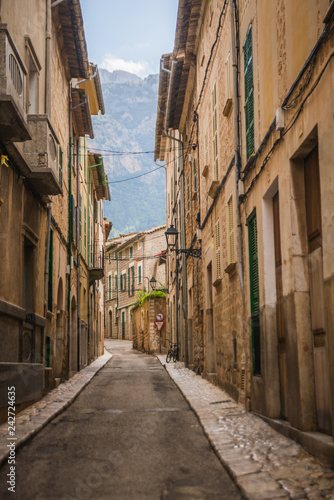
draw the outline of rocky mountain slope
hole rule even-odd
[[[162,168],[141,177],[141,175],[158,168],[154,163],[154,154],[146,152],[154,150],[155,126],[157,104],[158,82],[158,75],[149,75],[145,80],[133,74],[122,71],[109,72],[102,69],[100,71],[106,114],[102,116],[93,117],[93,123],[95,139],[89,143],[89,148],[93,151],[100,151],[103,155],[105,168],[110,182],[111,202],[105,202],[104,207],[105,216],[113,222],[113,236],[130,231],[139,231],[165,223],[165,172]],[[137,177],[132,180],[121,182],[132,177]]]

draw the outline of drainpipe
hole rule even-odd
[[[235,29],[234,22],[233,7],[235,2],[234,0],[230,0],[231,37],[232,51],[233,77],[233,100],[234,122],[234,138],[235,160],[235,172],[236,192],[237,212],[238,256],[238,271],[243,303],[245,307],[244,286],[243,252],[242,239],[241,208],[239,200],[239,187],[241,166],[240,149],[239,113],[238,79],[238,63],[236,55]],[[238,47],[239,45],[239,39],[238,42]]]
[[[51,9],[52,5],[51,4],[51,0],[46,0],[46,22],[45,45],[45,114],[51,119]]]
[[[47,309],[48,284],[49,266],[50,242],[51,219],[51,203],[49,203],[47,207],[47,237],[46,246],[45,263],[44,284],[44,317],[46,317]]]
[[[118,252],[115,252],[117,265],[117,311],[116,315],[117,325],[117,340],[119,337],[119,290],[118,284],[119,282],[119,274],[118,276],[119,271]]]
[[[80,224],[78,222],[78,217],[76,217],[77,226],[76,229],[77,258],[77,330],[78,334],[77,341],[77,358],[78,372],[80,369],[80,277],[81,275],[79,243],[80,236],[79,231]],[[80,214],[80,181],[79,176],[80,178],[79,159],[79,151],[77,151],[76,163],[77,165],[77,208],[78,206],[76,215]],[[80,142],[80,149],[81,147],[81,140]]]

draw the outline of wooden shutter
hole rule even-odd
[[[132,269],[131,274],[132,272],[132,295],[134,295],[135,287],[135,281],[134,266],[130,269]]]
[[[249,218],[247,222],[248,227],[249,245],[249,260],[250,282],[251,321],[252,334],[253,374],[261,374],[261,357],[260,334],[260,311],[259,288],[258,263],[257,227],[256,211],[255,213],[255,209],[253,213]]]
[[[255,149],[254,142],[254,101],[253,78],[253,65],[252,42],[252,25],[251,25],[246,36],[244,47],[244,73],[245,95],[245,112],[246,134],[246,148],[247,160],[250,155],[254,153]]]
[[[220,223],[219,218],[218,218],[215,225],[215,234],[216,254],[216,279],[222,278],[221,277],[221,263],[220,244]]]
[[[109,278],[108,282],[109,280],[108,286],[109,284],[109,299],[111,299],[111,276],[110,273],[108,278]]]
[[[59,145],[59,183],[62,188],[63,176],[63,154],[62,149]]]
[[[235,247],[234,240],[235,242],[234,231],[234,223],[233,202],[233,197],[232,194],[228,201],[227,206],[227,211],[228,233],[228,263],[230,264],[234,262],[235,262]]]
[[[209,164],[209,143],[208,132],[206,132],[205,137],[205,166],[208,166]]]
[[[53,231],[51,228],[50,233],[50,239],[49,256],[48,277],[48,310],[51,311],[53,310],[52,304],[53,306]]]
[[[128,294],[130,297],[131,291],[130,276],[130,268],[128,268]]]
[[[196,160],[194,157],[193,162],[193,171],[194,187],[194,192],[198,191],[197,190],[197,181],[196,164]]]
[[[218,168],[218,137],[217,114],[217,101],[216,86],[216,82],[215,82],[212,93],[212,120],[213,142],[213,149],[214,171],[214,180],[218,180],[219,175]]]

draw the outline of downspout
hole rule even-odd
[[[242,295],[243,304],[245,307],[244,286],[243,252],[242,239],[241,208],[239,200],[239,187],[241,166],[240,149],[239,113],[238,77],[238,63],[236,55],[236,48],[235,31],[233,9],[234,3],[236,8],[235,0],[230,0],[231,37],[232,51],[233,77],[233,100],[234,122],[234,138],[235,160],[235,171],[236,193],[237,215],[238,253],[238,270],[240,286]],[[239,39],[237,42],[239,48]]]
[[[45,113],[50,120],[51,117],[51,9],[52,5],[51,4],[51,0],[46,0],[46,22],[45,45]]]
[[[118,286],[119,278],[118,274],[119,270],[118,256],[118,252],[115,252],[116,257],[117,269],[117,306],[116,321],[117,319],[117,340],[119,337],[119,295]]]
[[[71,178],[72,146],[72,108],[71,87],[71,83],[69,83],[69,163],[68,161],[69,169],[69,220],[68,243],[68,263],[69,267],[68,282],[68,298],[67,300],[68,318],[67,346],[68,348],[67,379],[69,379],[70,357],[70,304],[71,282],[71,262],[72,256],[71,251],[72,229],[72,215],[71,182]]]

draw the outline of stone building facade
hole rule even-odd
[[[103,277],[103,261],[90,263],[82,248],[90,248],[93,254],[102,253],[103,238],[101,230],[103,226],[102,199],[111,198],[101,159],[94,175],[94,183],[87,189],[87,135],[93,136],[91,113],[104,112],[102,92],[97,67],[89,63],[79,0],[69,0],[61,3],[37,0],[28,3],[20,0],[14,3],[4,0],[0,6],[0,144],[1,154],[0,177],[0,254],[1,258],[0,289],[0,329],[1,343],[0,368],[3,380],[16,387],[18,410],[35,400],[62,380],[70,376],[97,356],[99,349],[91,339],[98,337],[98,323],[94,320],[89,327],[87,307],[89,293],[98,288],[96,281]],[[82,202],[87,213],[85,221],[81,215]],[[87,235],[89,223],[93,234],[90,242]],[[5,395],[1,393],[1,407],[6,404]],[[100,306],[100,337],[102,337],[102,319]],[[94,208],[99,213],[94,219]],[[94,312],[99,319],[97,307]]]
[[[156,281],[156,290],[165,289],[165,256],[166,244],[165,233],[166,227],[164,225],[136,233],[132,233],[108,240],[106,244],[105,285],[105,337],[132,340],[132,331],[131,310],[137,299],[137,292],[151,291],[149,281],[153,276]]]
[[[182,356],[188,364],[225,388],[233,397],[267,418],[290,423],[292,435],[314,450],[324,449],[333,436],[334,378],[333,368],[333,244],[333,209],[329,194],[333,188],[333,18],[334,3],[326,0],[299,2],[282,1],[261,3],[250,0],[180,0],[173,53],[162,56],[156,129],[155,159],[167,162],[167,221],[186,233],[181,249],[200,248],[201,260],[180,254],[178,273],[175,268],[175,251],[168,254],[169,313],[167,335],[174,335],[174,324],[179,321]],[[181,166],[175,168],[172,156],[177,147],[183,152]],[[317,431],[331,437],[317,440],[305,435],[309,431]],[[174,192],[178,194],[177,203],[171,201]],[[179,284],[173,278],[173,274],[179,276]]]

